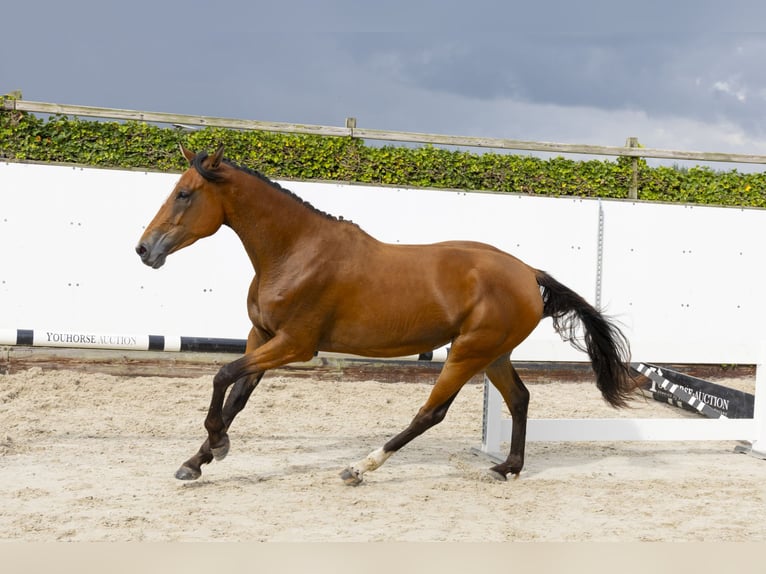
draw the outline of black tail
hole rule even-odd
[[[630,352],[629,343],[619,328],[607,320],[602,314],[579,295],[544,272],[537,270],[537,283],[541,287],[544,306],[543,317],[552,317],[554,327],[559,334],[576,348],[588,354],[596,377],[596,383],[605,400],[614,407],[625,407],[635,388],[629,368]],[[578,324],[582,324],[584,332],[583,342],[575,336]]]

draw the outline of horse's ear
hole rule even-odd
[[[189,163],[191,163],[196,154],[189,150],[181,143],[180,142],[179,146],[182,153]]]
[[[213,170],[217,169],[220,165],[223,158],[224,150],[224,146],[221,144],[211,158],[209,168]]]

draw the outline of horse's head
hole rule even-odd
[[[144,232],[136,248],[137,253],[145,264],[157,269],[163,265],[168,255],[216,232],[224,222],[224,209],[218,188],[222,179],[221,170],[223,155],[223,147],[219,147],[212,157],[205,153],[195,154],[181,145],[181,151],[191,165],[182,175],[175,187]]]

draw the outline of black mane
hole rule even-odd
[[[288,189],[284,188],[261,173],[253,169],[238,165],[224,158],[223,163],[233,168],[244,172],[257,178],[283,193],[315,213],[319,214],[330,220],[351,222],[340,217],[337,217],[320,210]],[[204,167],[203,163],[208,157],[208,153],[204,151],[197,153],[190,163],[205,180],[215,183],[219,183],[225,180],[225,176],[217,170],[211,170]]]

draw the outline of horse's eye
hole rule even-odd
[[[184,190],[180,190],[177,194],[176,198],[179,200],[188,200],[191,196],[192,195],[190,191]]]

